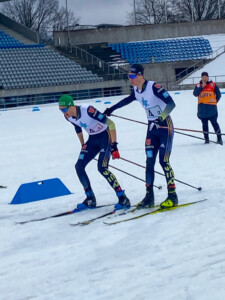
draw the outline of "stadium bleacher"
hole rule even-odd
[[[208,55],[212,53],[212,49],[210,44],[208,40],[204,38],[201,37],[197,38],[181,38],[161,40],[149,41],[145,41],[124,43],[120,43],[108,44],[108,46],[120,53],[122,58],[126,59],[127,62],[131,64],[136,63],[145,63],[162,62],[177,61],[199,59],[203,58]]]
[[[38,44],[26,45],[18,41],[4,32],[5,31],[0,31],[0,64],[1,70],[0,85],[2,89],[15,89],[37,87],[51,86],[75,84],[79,83],[96,82],[102,81],[103,79],[97,75],[83,68],[75,62],[46,47],[42,44]]]

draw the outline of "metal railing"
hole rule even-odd
[[[208,59],[213,59],[217,57],[225,52],[225,45],[223,46],[222,46],[209,55],[204,58]]]
[[[57,102],[58,102],[59,98],[62,94],[63,93],[52,93],[50,94],[27,95],[21,96],[15,96],[3,98],[0,98],[0,109],[4,109],[12,107],[17,107],[37,105],[46,104]],[[78,100],[92,99],[106,97],[110,97],[122,95],[122,91],[121,87],[115,87],[113,88],[103,88],[93,89],[81,90],[69,92],[69,93],[73,98],[75,101]]]
[[[184,85],[195,84],[199,82],[200,81],[200,77],[199,76],[197,77],[192,77],[184,79],[179,85]],[[225,82],[225,75],[218,75],[214,76],[210,76],[210,78],[213,82],[217,83],[218,82]]]
[[[225,53],[225,45],[219,48],[211,53],[200,60],[199,60],[195,63],[183,71],[179,73],[174,77],[170,80],[173,81],[180,81],[185,79],[182,79],[182,78],[188,75],[192,72],[193,72],[197,69],[204,66],[208,60],[212,60],[216,58],[222,54]]]
[[[101,59],[89,53],[85,50],[77,46],[70,43],[66,47],[67,52],[77,57],[81,60],[87,65],[91,65],[93,67],[97,69],[101,69],[101,70],[103,74],[98,76],[100,76],[104,78],[104,80],[123,79],[127,79],[127,70],[119,66],[118,68],[113,67],[109,64],[105,62]]]

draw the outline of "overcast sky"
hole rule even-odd
[[[133,9],[133,0],[67,0],[68,5],[68,9],[70,9],[74,12],[77,17],[80,17],[79,25],[95,25],[105,23],[127,25],[127,13]],[[66,6],[66,0],[59,0],[60,6]]]

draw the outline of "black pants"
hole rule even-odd
[[[170,165],[169,159],[172,149],[173,137],[174,133],[173,124],[171,118],[167,117],[160,125],[168,128],[161,128],[156,129],[155,125],[151,131],[151,122],[149,122],[147,132],[146,140],[145,145],[145,149],[147,158],[146,165],[146,186],[152,186],[154,181],[154,168],[156,160],[156,157],[159,151],[159,161],[162,168],[164,172],[167,183],[168,189],[175,188],[174,179],[174,173],[172,168]]]
[[[204,132],[209,132],[208,120],[209,121],[210,121],[215,132],[216,133],[220,134],[218,136],[217,134],[217,139],[218,141],[221,140],[221,135],[220,135],[221,132],[218,122],[217,123],[218,114],[215,115],[209,118],[201,118],[202,126]],[[204,137],[205,139],[209,139],[209,135],[208,133],[204,133]]]
[[[108,170],[108,166],[111,154],[110,147],[111,143],[111,139],[108,131],[106,130],[100,134],[94,135],[89,135],[89,139],[83,146],[76,164],[75,167],[78,177],[85,190],[92,190],[90,182],[85,169],[88,163],[99,153],[98,164],[98,170],[108,182],[115,191],[116,192],[120,192],[121,188],[115,176]]]

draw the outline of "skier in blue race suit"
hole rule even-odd
[[[130,202],[118,182],[115,176],[109,171],[108,166],[111,154],[112,154],[113,159],[119,159],[120,155],[117,147],[116,136],[116,131],[114,122],[101,113],[95,108],[93,106],[85,105],[78,106],[74,105],[73,98],[69,95],[62,95],[59,100],[59,108],[64,115],[67,121],[68,121],[74,126],[82,147],[78,160],[75,166],[76,171],[80,181],[83,186],[86,195],[86,199],[76,207],[80,210],[88,208],[96,208],[96,199],[86,172],[85,168],[90,161],[94,159],[97,154],[99,154],[98,163],[98,170],[108,182],[115,192],[118,198],[118,202],[115,206],[116,209],[129,208],[130,206]],[[90,135],[86,143],[83,138],[82,127]]]
[[[163,169],[167,183],[168,193],[168,197],[161,204],[161,208],[166,208],[178,205],[178,198],[175,190],[174,173],[169,161],[170,154],[171,154],[174,130],[172,120],[169,114],[175,108],[175,103],[167,91],[160,85],[153,81],[147,81],[144,77],[144,70],[142,65],[138,64],[135,64],[130,67],[128,77],[133,87],[133,89],[130,95],[111,107],[106,109],[104,113],[109,116],[117,109],[129,104],[135,100],[137,100],[143,107],[145,109],[148,121],[147,134],[145,144],[145,149],[147,158],[146,163],[146,194],[144,198],[137,206],[137,208],[151,207],[154,206],[154,194],[153,190],[154,176],[154,168],[157,154],[159,151],[159,161]]]

